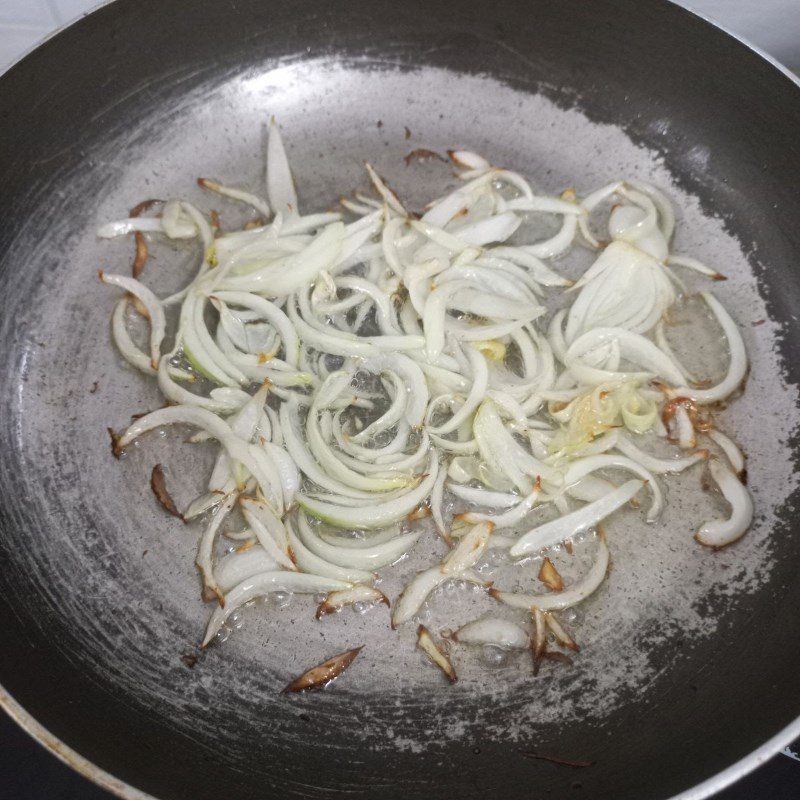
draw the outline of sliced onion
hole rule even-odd
[[[299,469],[310,479],[320,486],[332,492],[350,497],[369,498],[369,493],[351,487],[329,476],[316,461],[304,441],[300,431],[299,410],[299,405],[294,398],[281,404],[279,415],[286,448],[290,456]]]
[[[451,684],[457,682],[457,676],[448,655],[436,644],[427,628],[422,623],[418,627],[418,633],[417,646],[426,654],[433,664],[437,666],[444,674]]]
[[[303,544],[320,558],[342,567],[353,568],[369,572],[395,562],[411,550],[421,536],[421,532],[413,532],[396,536],[386,542],[374,544],[370,542],[367,546],[356,548],[330,544],[321,538],[310,525],[305,515],[301,512],[298,516],[298,531]]]
[[[213,551],[218,531],[235,504],[239,494],[233,492],[224,497],[216,509],[200,540],[196,564],[200,572],[205,590],[221,602],[225,602],[222,593],[225,589],[218,584],[213,565]]]
[[[297,197],[288,161],[282,139],[274,119],[270,121],[267,149],[267,192],[272,208],[278,213],[287,214],[291,217],[298,215]]]
[[[514,527],[521,522],[538,502],[541,491],[541,482],[537,481],[532,492],[525,498],[503,514],[495,515],[489,515],[471,512],[459,515],[459,519],[469,523],[488,522],[492,524],[495,529]]]
[[[228,555],[217,564],[214,574],[216,584],[222,592],[229,592],[232,588],[248,578],[263,572],[278,571],[279,567],[260,545],[256,545],[241,552],[234,552]]]
[[[197,182],[201,187],[251,206],[261,213],[263,216],[268,218],[271,214],[271,210],[268,203],[263,199],[249,192],[222,185],[214,181],[200,177]]]
[[[606,543],[601,538],[598,542],[598,549],[594,563],[588,573],[577,583],[561,592],[541,595],[533,595],[511,592],[505,592],[490,588],[489,593],[493,598],[509,606],[530,611],[535,608],[544,611],[564,610],[578,604],[593,594],[602,583],[607,573],[610,557]]]
[[[152,367],[152,357],[144,353],[133,341],[127,329],[126,320],[126,311],[129,300],[124,298],[116,304],[112,319],[112,334],[114,341],[120,353],[127,362],[139,370],[149,375],[155,375],[157,370]]]
[[[668,197],[654,187],[636,181],[607,184],[580,201],[572,188],[555,198],[535,195],[528,180],[466,151],[450,155],[462,169],[460,187],[428,205],[424,217],[415,219],[370,164],[366,169],[378,196],[342,201],[357,218],[346,224],[339,213],[301,215],[285,149],[273,120],[267,146],[267,200],[202,178],[201,187],[249,205],[270,221],[220,236],[218,221],[182,199],[165,202],[160,218],[130,218],[100,229],[103,237],[148,231],[174,238],[200,239],[194,277],[183,289],[161,300],[134,278],[100,275],[128,293],[113,311],[112,337],[123,358],[146,374],[155,374],[164,397],[177,405],[143,416],[113,443],[115,452],[153,427],[181,422],[201,429],[189,441],[217,440],[221,445],[205,492],[190,505],[186,517],[213,511],[196,556],[207,598],[212,593],[227,607],[213,612],[204,644],[208,643],[235,606],[266,590],[331,591],[317,616],[354,602],[389,602],[371,585],[375,570],[402,558],[423,533],[400,531],[428,514],[451,549],[442,562],[422,572],[406,586],[393,611],[393,625],[409,620],[448,576],[487,586],[472,570],[489,548],[502,548],[516,557],[549,547],[594,526],[632,499],[646,482],[653,496],[647,519],[657,516],[664,502],[655,475],[680,471],[710,457],[706,449],[678,458],[652,456],[626,433],[668,435],[684,447],[695,446],[696,405],[726,399],[744,381],[747,364],[742,337],[730,316],[708,292],[702,295],[729,340],[727,376],[716,386],[704,390],[677,361],[664,332],[664,314],[686,287],[668,265],[689,267],[715,278],[723,277],[698,261],[668,253],[676,219]],[[534,633],[499,619],[477,620],[458,631],[455,640],[533,648],[535,670],[546,653],[548,628],[564,648],[578,647],[548,610],[568,607],[594,592],[607,571],[608,551],[601,534],[596,564],[570,589],[547,558],[538,577],[552,590],[546,595],[493,592],[498,599],[533,613]],[[726,465],[713,459],[709,468],[732,507],[729,519],[709,520],[697,533],[698,542],[720,548],[743,533],[753,516],[751,498]],[[550,322],[547,338],[539,332],[545,288],[574,285],[543,260],[567,252],[578,235],[599,253]],[[241,544],[237,553],[214,566],[215,538],[238,497],[248,529],[225,534]],[[528,214],[562,215],[557,233],[525,245],[507,244]],[[354,657],[356,648],[310,671],[289,688],[315,688]],[[517,529],[539,503],[550,503],[559,516],[516,537],[492,529]],[[128,301],[150,320],[149,347],[139,348],[127,326]],[[592,211],[615,194],[619,200],[606,215],[610,241],[600,242],[589,225]],[[452,679],[456,676],[445,653],[422,626],[419,644]],[[745,467],[741,451],[723,433],[708,433],[738,471]],[[162,357],[167,307],[181,304],[172,351]],[[640,478],[617,487],[598,473],[625,469]],[[455,513],[451,532],[445,526],[445,486],[460,504]],[[308,514],[329,524],[310,524]]]
[[[652,521],[658,517],[663,508],[663,496],[655,479],[649,471],[637,462],[626,457],[612,454],[603,454],[586,457],[573,462],[566,471],[564,483],[568,486],[599,469],[620,469],[632,472],[642,478],[648,486],[653,498],[651,506],[647,516],[648,521]]]
[[[356,585],[349,589],[340,590],[328,593],[324,600],[318,607],[315,615],[317,619],[328,614],[335,613],[347,605],[366,604],[373,605],[381,602],[388,607],[390,603],[387,597],[377,589],[371,586],[363,585]]]
[[[603,498],[552,521],[536,527],[521,536],[509,552],[512,557],[520,557],[557,544],[593,527],[631,500],[646,482],[639,480],[630,480]]]
[[[275,516],[270,508],[265,504],[247,497],[242,497],[240,501],[243,514],[248,524],[255,534],[260,545],[275,562],[285,569],[295,572],[297,568],[289,553],[289,546],[286,528],[280,519]]]
[[[438,532],[445,541],[449,541],[449,534],[444,520],[443,511],[443,499],[444,487],[447,476],[447,470],[442,468],[440,464],[439,471],[435,482],[432,488],[430,498],[430,503],[431,513]]]
[[[228,618],[236,609],[257,597],[274,592],[281,592],[315,594],[349,588],[350,584],[342,581],[311,574],[280,571],[270,571],[257,574],[243,581],[225,594],[224,604],[217,607],[212,614],[207,625],[202,647],[207,646]]]
[[[578,381],[592,385],[597,385],[614,381],[624,381],[629,380],[644,381],[653,376],[658,376],[675,386],[682,384],[683,376],[670,359],[649,340],[638,334],[619,328],[595,328],[577,338],[569,347],[565,355],[565,364],[567,368]],[[607,344],[616,344],[619,348],[621,357],[645,368],[646,373],[628,373],[596,368],[588,365],[583,360],[587,353]]]
[[[488,366],[485,357],[477,350],[468,346],[464,350],[472,370],[473,382],[469,394],[459,409],[446,422],[433,427],[428,419],[428,429],[430,433],[440,435],[451,433],[471,417],[485,397],[488,388],[489,376]]]
[[[706,522],[700,527],[694,538],[701,544],[718,550],[736,541],[744,535],[752,523],[754,509],[752,499],[747,489],[730,469],[716,459],[710,459],[709,469],[713,478],[731,507],[731,513],[728,519],[717,518]]]
[[[395,194],[388,188],[384,182],[378,175],[370,164],[366,162],[365,166],[372,182],[378,192],[389,207],[395,212],[405,218],[408,214]]]
[[[745,465],[745,457],[741,450],[731,438],[717,429],[712,429],[706,434],[723,450],[735,473],[740,476],[744,473]]]
[[[148,288],[135,279],[124,276],[111,274],[100,271],[99,276],[104,283],[122,288],[137,298],[143,305],[147,312],[151,330],[150,341],[150,364],[153,369],[157,369],[161,355],[161,344],[165,336],[166,322],[162,304]]]
[[[447,483],[447,489],[461,499],[471,503],[490,508],[512,508],[516,506],[520,503],[521,499],[519,495],[508,493],[491,491],[486,489],[460,485],[457,483]],[[526,502],[523,498],[521,502]]]
[[[746,377],[747,369],[747,357],[743,340],[737,325],[725,309],[714,296],[707,292],[702,292],[701,296],[714,314],[722,329],[727,339],[730,352],[730,360],[726,376],[719,384],[708,389],[682,387],[675,390],[675,396],[685,396],[700,404],[708,404],[720,401],[726,398],[740,386]]]
[[[462,538],[443,562],[440,567],[443,574],[459,574],[475,565],[482,557],[486,549],[494,526],[491,522],[479,522]]]
[[[361,530],[381,528],[399,521],[409,514],[428,497],[437,477],[439,467],[436,454],[432,453],[428,463],[427,474],[419,484],[398,498],[384,502],[376,502],[370,507],[353,508],[316,500],[303,493],[297,495],[297,502],[306,512],[334,526]]]
[[[393,607],[392,622],[392,627],[396,628],[412,619],[418,612],[430,594],[440,585],[450,579],[463,580],[478,585],[487,586],[486,582],[478,575],[468,570],[457,574],[445,574],[438,565],[418,574],[405,588]]]
[[[454,632],[451,638],[458,643],[472,645],[491,645],[507,649],[527,649],[530,645],[530,638],[527,632],[519,625],[507,620],[495,617],[485,617],[485,618],[468,623]]]
[[[285,359],[290,366],[297,367],[299,350],[299,342],[297,334],[292,324],[284,312],[273,303],[257,295],[247,292],[225,291],[216,291],[211,299],[217,298],[230,305],[236,305],[253,311],[259,314],[276,328],[281,339],[283,347]]]
[[[695,464],[708,458],[708,450],[700,450],[690,456],[677,458],[657,458],[641,450],[627,436],[619,435],[616,446],[619,451],[651,472],[656,474],[673,473],[679,473]]]
[[[294,531],[291,522],[287,522],[286,528],[291,556],[293,561],[301,571],[336,579],[351,583],[370,584],[374,581],[375,577],[373,573],[351,567],[343,567],[325,560],[306,547]]]
[[[267,466],[245,441],[234,435],[229,426],[216,415],[205,409],[191,407],[183,405],[163,408],[145,415],[135,421],[118,440],[116,446],[119,451],[143,433],[163,425],[180,423],[192,425],[204,429],[220,442],[232,459],[241,462],[255,478],[265,493],[271,495],[272,480]]]

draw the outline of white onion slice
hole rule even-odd
[[[751,525],[754,512],[752,499],[747,489],[729,468],[716,459],[710,459],[709,469],[713,478],[731,507],[731,516],[727,519],[716,518],[706,522],[700,527],[694,538],[701,544],[718,550],[740,539]]]
[[[281,404],[279,416],[286,449],[294,462],[301,471],[316,484],[337,494],[359,498],[369,498],[369,493],[351,487],[333,478],[326,473],[315,460],[304,441],[300,431],[299,412],[299,405],[296,400],[292,399]]]
[[[402,534],[400,524],[376,531],[356,535],[332,532],[320,528],[315,532],[322,540],[335,547],[363,549],[381,545],[397,538]]]
[[[512,607],[529,611],[535,608],[544,611],[564,610],[578,604],[593,594],[602,583],[607,573],[610,557],[606,543],[601,538],[598,542],[598,549],[595,561],[587,574],[577,583],[561,592],[538,595],[533,595],[511,592],[505,592],[490,588],[489,593],[492,597],[501,602]]]
[[[217,565],[214,574],[216,583],[222,592],[226,593],[243,581],[259,573],[279,571],[279,567],[259,544],[241,552],[234,552],[221,559]]]
[[[246,442],[233,434],[229,425],[208,410],[183,405],[179,405],[156,410],[134,421],[117,441],[116,448],[121,449],[139,436],[148,431],[163,425],[182,423],[196,426],[205,430],[218,440],[233,460],[240,461],[256,479],[265,494],[272,494],[272,480],[267,467],[271,464],[265,455],[266,464],[262,461]]]
[[[267,148],[267,191],[271,206],[276,213],[287,214],[291,217],[297,216],[299,212],[296,192],[283,142],[277,125],[274,119],[270,120]]]
[[[327,561],[306,547],[294,531],[291,522],[287,521],[286,528],[291,556],[293,561],[302,572],[316,574],[352,583],[371,584],[375,578],[374,573],[352,567],[343,567]]]
[[[711,429],[707,434],[724,452],[731,466],[736,474],[741,476],[745,468],[745,457],[738,445],[727,435],[716,429]]]
[[[145,354],[133,341],[127,329],[126,316],[128,301],[127,297],[123,297],[116,305],[112,317],[112,333],[113,339],[120,353],[127,362],[139,370],[149,375],[155,375],[157,370],[152,367],[152,357]]]
[[[671,359],[649,340],[640,335],[621,328],[595,328],[580,336],[570,345],[565,354],[565,364],[577,380],[592,385],[625,380],[645,380],[657,375],[676,387],[683,382],[683,376],[673,363]],[[645,373],[628,373],[596,368],[585,363],[583,359],[589,352],[607,344],[618,344],[621,357],[645,368]]]
[[[601,454],[579,459],[570,465],[565,474],[565,484],[568,486],[599,469],[622,469],[636,474],[646,482],[653,498],[652,503],[647,515],[647,520],[652,521],[656,519],[663,509],[663,495],[652,473],[635,461],[624,456],[619,456],[612,454]]]
[[[520,495],[493,491],[482,488],[463,486],[457,483],[449,482],[447,485],[448,490],[461,499],[471,503],[490,508],[512,508],[525,500]]]
[[[427,474],[419,484],[398,498],[383,502],[377,501],[369,507],[353,508],[316,500],[303,493],[297,495],[296,500],[306,512],[334,526],[361,530],[381,528],[399,521],[409,514],[428,497],[437,477],[439,467],[436,453],[432,453],[428,463]]]
[[[388,598],[375,587],[360,584],[347,589],[330,592],[318,607],[315,615],[317,619],[328,614],[337,612],[347,605],[368,604],[372,605],[380,603],[390,606]]]
[[[287,531],[282,521],[275,516],[267,505],[248,497],[241,497],[240,504],[246,521],[255,534],[261,547],[283,568],[294,572],[297,567],[289,554]]]
[[[687,387],[677,388],[674,392],[676,396],[685,396],[701,404],[709,404],[725,399],[739,387],[745,379],[747,371],[747,358],[744,343],[738,327],[730,315],[718,300],[708,292],[702,292],[701,295],[717,319],[727,339],[730,352],[729,366],[725,378],[717,385],[708,389],[702,389]]]
[[[455,683],[458,679],[451,661],[446,650],[436,644],[429,631],[424,624],[419,624],[417,631],[417,647],[425,653],[430,661],[444,673],[450,683]]]
[[[593,527],[633,498],[646,482],[639,480],[630,480],[603,498],[552,521],[536,527],[523,535],[509,551],[511,556],[518,557],[549,547]]]
[[[408,214],[394,192],[391,191],[370,164],[366,162],[365,166],[371,180],[376,189],[383,199],[391,209],[402,217],[407,218]]]
[[[148,314],[151,332],[150,337],[150,363],[153,370],[157,369],[161,355],[161,344],[165,336],[166,322],[162,304],[154,294],[148,288],[138,281],[129,277],[106,273],[101,270],[98,273],[100,280],[109,285],[118,286],[136,297],[142,303]]]
[[[249,192],[222,185],[214,181],[204,178],[199,178],[197,182],[203,188],[246,204],[256,209],[262,215],[267,219],[271,214],[271,210],[268,203],[263,199]]]
[[[392,622],[392,627],[396,628],[412,619],[418,612],[428,597],[438,586],[451,579],[462,580],[482,586],[488,585],[480,576],[470,570],[455,574],[445,574],[438,565],[421,572],[407,585],[393,607]]]
[[[486,396],[489,380],[489,372],[486,360],[482,354],[473,347],[467,346],[464,351],[472,370],[473,382],[469,394],[460,408],[445,422],[436,426],[432,426],[428,418],[428,431],[432,434],[443,435],[452,432],[469,419]],[[432,403],[429,407],[429,416],[433,406]]]
[[[298,337],[294,327],[284,312],[274,304],[264,298],[249,292],[225,291],[216,291],[211,299],[217,298],[229,305],[234,305],[251,310],[259,314],[277,329],[282,342],[284,353],[284,358],[291,367],[297,367],[298,363],[299,345]]]
[[[224,599],[222,595],[224,588],[220,587],[216,579],[213,563],[213,550],[217,534],[222,524],[234,506],[238,497],[238,493],[234,492],[225,497],[215,510],[200,540],[196,563],[206,590],[216,596],[221,603]]]
[[[463,537],[441,564],[440,568],[443,574],[459,574],[475,565],[481,558],[485,551],[494,526],[491,522],[479,522]]]
[[[279,478],[283,496],[284,508],[290,508],[294,503],[295,497],[300,488],[301,480],[300,473],[295,463],[283,447],[271,442],[264,441],[259,444],[274,464]]]
[[[202,646],[207,646],[231,614],[239,607],[257,597],[274,592],[281,592],[314,594],[349,588],[349,583],[312,574],[277,571],[270,571],[257,574],[243,581],[225,594],[224,605],[218,606],[213,612],[208,622]]]
[[[664,458],[657,458],[645,452],[638,447],[626,436],[620,433],[617,440],[616,449],[654,474],[679,473],[695,464],[708,458],[708,450],[700,450],[688,457]]]
[[[489,522],[497,529],[513,527],[521,522],[538,502],[541,491],[541,483],[539,480],[531,493],[520,502],[503,514],[489,515],[473,512],[469,512],[458,515],[458,519],[470,523]]]
[[[677,266],[689,268],[715,280],[725,280],[725,276],[694,258],[684,255],[672,254],[666,259],[666,263],[671,266]]]
[[[452,636],[453,640],[461,644],[474,645],[491,645],[507,649],[527,649],[530,645],[530,638],[527,632],[518,624],[501,618],[493,617],[485,617],[485,618],[469,622],[454,632]]]
[[[386,542],[374,544],[370,542],[367,546],[356,548],[330,544],[321,538],[311,526],[302,511],[298,516],[298,532],[301,540],[305,546],[319,557],[339,566],[371,572],[394,562],[411,550],[421,536],[419,531],[398,535]]]
[[[430,503],[431,513],[438,532],[445,541],[449,541],[449,534],[445,522],[443,514],[443,496],[445,483],[447,476],[447,470],[442,468],[440,464],[438,476],[431,490]]]

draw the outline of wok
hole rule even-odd
[[[198,0],[190,4],[157,0],[119,0],[60,32],[0,79],[0,376],[0,617],[3,621],[0,673],[5,710],[58,755],[122,797],[186,798],[481,797],[703,798],[739,777],[800,733],[800,580],[800,528],[793,515],[799,499],[790,468],[800,451],[796,434],[800,229],[800,90],[786,73],[725,33],[668,2],[550,0],[479,2]],[[362,159],[372,160],[412,197],[425,172],[403,172],[401,157],[412,147],[469,147],[532,175],[552,192],[572,176],[586,190],[605,178],[658,171],[718,229],[719,240],[697,227],[692,241],[706,258],[741,258],[753,271],[770,320],[740,318],[756,376],[769,361],[771,322],[781,323],[772,370],[780,388],[750,407],[751,479],[760,516],[750,540],[719,554],[696,551],[687,522],[680,558],[699,559],[707,585],[695,590],[690,610],[709,625],[673,625],[676,601],[648,611],[623,640],[599,645],[588,635],[574,673],[511,685],[498,693],[504,675],[490,675],[493,695],[404,681],[365,691],[356,678],[386,667],[387,653],[365,654],[332,692],[295,698],[277,695],[289,676],[272,667],[279,642],[247,627],[230,647],[213,648],[191,670],[180,656],[195,653],[204,617],[192,564],[195,538],[156,509],[145,483],[158,449],[115,464],[103,431],[160,402],[154,388],[121,367],[109,344],[107,316],[112,301],[92,277],[99,266],[125,268],[129,245],[99,245],[95,226],[149,196],[193,196],[199,172],[258,187],[264,122],[272,113],[282,124],[306,206],[324,209],[346,185],[359,186]],[[614,651],[623,665],[636,653],[639,665],[610,686],[598,670]],[[594,763],[581,769],[523,757],[529,752]],[[624,547],[619,546],[613,586],[624,587]],[[627,608],[636,619],[642,596],[630,595]],[[750,578],[735,579],[744,561]],[[745,256],[730,256],[733,241]]]

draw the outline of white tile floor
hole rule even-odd
[[[751,0],[676,0],[682,4],[702,14],[718,21],[727,28],[744,36],[790,67],[800,72],[800,0],[765,0],[758,2]],[[104,0],[0,0],[0,73],[31,47],[52,31],[102,4]]]

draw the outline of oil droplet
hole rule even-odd
[[[562,612],[561,615],[564,621],[568,623],[573,624],[579,622],[582,618],[582,614],[578,610],[574,608],[570,608]]]
[[[500,667],[506,665],[508,658],[508,651],[494,645],[484,645],[482,649],[482,660],[487,666],[494,667]]]

